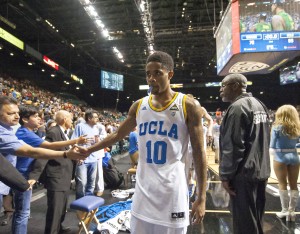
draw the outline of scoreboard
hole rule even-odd
[[[262,32],[260,33],[241,33],[240,38],[241,52],[250,52],[281,51],[285,51],[300,50],[300,32]]]

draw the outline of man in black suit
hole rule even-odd
[[[70,185],[72,177],[73,165],[72,159],[64,158],[60,158],[56,159],[48,160],[47,164],[44,170],[44,183],[47,190],[47,210],[46,219],[45,234],[55,234],[70,231],[70,229],[62,226],[65,217],[67,206],[67,201],[70,189]],[[50,142],[61,141],[69,140],[66,130],[72,126],[72,116],[68,111],[61,110],[56,113],[56,118],[57,126],[52,127],[46,135],[46,140]],[[60,149],[64,151],[69,149],[69,147],[64,147]]]

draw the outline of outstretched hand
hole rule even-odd
[[[198,199],[193,203],[192,207],[191,218],[191,224],[198,224],[202,222],[204,218],[205,212],[205,202],[207,201]]]
[[[67,154],[67,158],[74,160],[83,160],[88,156],[88,152],[86,148],[80,147],[76,145],[73,145],[71,149],[70,149],[66,152]]]
[[[75,145],[78,151],[83,154],[88,156],[90,153],[88,150],[88,148],[76,145]]]

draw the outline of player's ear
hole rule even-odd
[[[174,74],[174,71],[169,71],[168,74],[169,81],[173,76]]]

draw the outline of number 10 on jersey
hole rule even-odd
[[[162,164],[163,164],[166,162],[167,144],[166,142],[162,141],[156,141],[153,145],[152,141],[147,141],[146,145],[147,151],[147,163]]]

